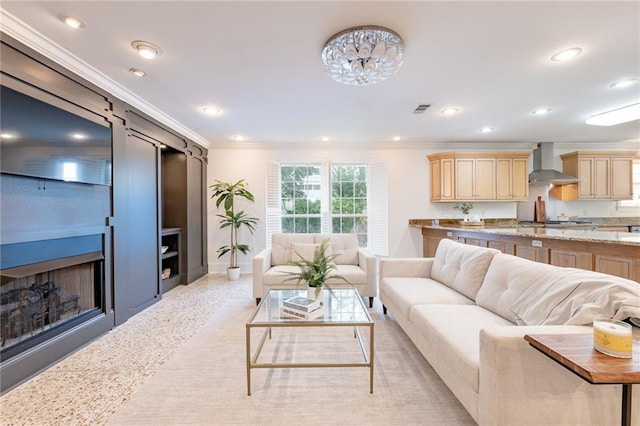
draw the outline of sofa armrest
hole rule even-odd
[[[518,424],[527,425],[552,424],[556,425],[575,424],[594,425],[619,423],[620,403],[620,387],[613,385],[592,385],[529,345],[524,339],[524,334],[577,334],[592,333],[591,326],[515,326],[511,327],[488,327],[480,331],[479,408],[479,425],[513,425],[516,420]]]
[[[252,261],[253,277],[253,298],[262,298],[264,295],[264,289],[263,280],[264,272],[271,268],[271,248],[266,248],[253,257]]]
[[[378,259],[369,249],[363,248],[358,248],[358,260],[360,268],[362,268],[367,275],[367,285],[365,290],[362,295],[364,296],[375,297],[378,293]]]
[[[379,273],[380,279],[387,277],[419,277],[430,278],[434,258],[382,258],[379,263]]]

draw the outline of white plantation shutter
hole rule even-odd
[[[370,250],[377,256],[388,256],[388,193],[387,168],[385,162],[375,162],[369,164],[368,205],[368,245]]]
[[[266,247],[271,248],[271,238],[272,234],[281,232],[281,196],[280,173],[280,165],[276,162],[268,162],[266,170],[266,224]]]
[[[330,180],[331,174],[330,165],[327,161],[320,164],[321,186],[321,233],[332,233],[331,212],[330,198],[331,192],[331,184]]]

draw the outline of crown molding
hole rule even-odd
[[[0,30],[26,46],[111,94],[186,137],[197,143],[205,148],[209,149],[209,141],[163,112],[110,78],[44,36],[34,29],[4,10],[0,7]]]

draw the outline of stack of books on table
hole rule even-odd
[[[301,296],[297,296],[284,300],[280,310],[281,318],[289,319],[293,318],[307,320],[312,320],[323,316],[323,308],[321,303],[319,300],[309,299]]]

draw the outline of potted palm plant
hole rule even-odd
[[[236,198],[241,198],[254,203],[254,196],[248,189],[247,183],[243,179],[233,183],[222,182],[217,180],[210,187],[213,192],[211,198],[215,200],[216,208],[219,208],[222,204],[225,214],[217,214],[220,219],[220,229],[228,228],[230,232],[230,241],[228,245],[221,246],[217,251],[219,258],[229,253],[230,255],[230,262],[227,271],[227,275],[230,280],[237,280],[240,275],[240,269],[238,263],[238,251],[246,255],[251,250],[248,245],[239,243],[238,235],[240,228],[245,227],[252,235],[259,219],[254,217],[250,217],[242,210],[236,212]]]
[[[305,259],[303,256],[296,252],[299,259],[288,262],[289,265],[300,267],[300,272],[282,272],[292,276],[284,281],[286,282],[295,280],[298,288],[305,283],[308,289],[308,298],[317,299],[324,285],[331,291],[330,287],[326,282],[329,278],[341,280],[350,285],[348,280],[341,275],[332,272],[337,270],[335,263],[332,261],[340,254],[327,254],[327,246],[330,240],[325,238],[314,251],[313,259]]]

